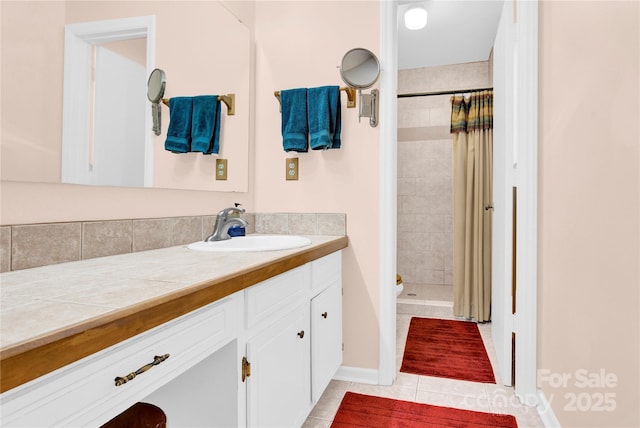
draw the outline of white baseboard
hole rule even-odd
[[[378,385],[378,370],[374,369],[368,369],[355,367],[341,366],[340,367],[332,379],[343,381],[347,381],[360,383],[367,384]]]
[[[545,427],[546,428],[562,428],[554,413],[551,407],[551,404],[545,395],[543,391],[539,389],[538,392],[538,404],[536,409]]]

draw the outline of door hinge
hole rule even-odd
[[[246,357],[242,357],[242,382],[245,382],[246,377],[249,377],[251,374],[251,363],[249,363]]]
[[[516,314],[517,306],[517,299],[516,295],[517,291],[517,217],[517,187],[513,186],[512,191],[512,258],[512,300],[511,304],[512,308],[512,314]]]
[[[512,331],[512,346],[511,351],[512,357],[511,355],[512,360],[511,371],[511,386],[514,387],[516,386],[516,333]]]

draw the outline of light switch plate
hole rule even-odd
[[[286,180],[298,180],[298,176],[299,170],[298,165],[298,158],[286,158]]]
[[[227,180],[227,168],[228,164],[227,159],[216,159],[216,180]]]

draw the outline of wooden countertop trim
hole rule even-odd
[[[151,329],[279,274],[347,247],[348,243],[347,237],[340,238],[227,276],[196,284],[179,291],[95,318],[51,333],[37,338],[10,346],[0,351],[0,392],[6,391]]]

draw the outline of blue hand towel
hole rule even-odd
[[[310,136],[310,146],[313,150],[334,149],[340,148],[341,144],[340,134],[341,132],[341,115],[340,92],[339,86],[322,86],[324,87],[308,88],[308,120]]]
[[[192,143],[191,144],[191,151],[196,152],[201,152],[204,154],[219,154],[220,118],[221,107],[217,96],[207,95],[209,96],[199,96],[193,97],[193,108],[191,130]]]
[[[170,121],[167,133],[167,137],[165,143],[165,150],[177,153],[185,153],[190,151],[191,141],[191,132],[192,110],[193,105],[191,97],[175,97],[170,99],[169,103],[170,111]]]
[[[283,147],[285,151],[308,152],[308,133],[307,110],[307,88],[297,88],[299,89],[282,90],[280,94],[282,122],[281,127],[283,139]]]

